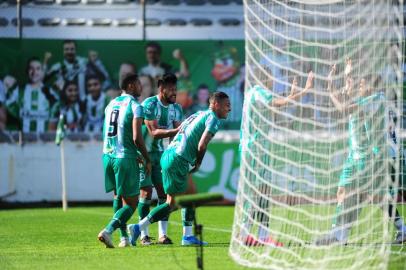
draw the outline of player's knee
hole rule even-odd
[[[140,198],[145,198],[143,199],[151,200],[152,194],[152,186],[148,186],[150,187],[144,187],[140,188]]]

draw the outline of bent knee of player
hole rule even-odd
[[[337,191],[337,199],[338,203],[342,203],[344,201],[345,195],[345,188],[343,187],[339,187]]]

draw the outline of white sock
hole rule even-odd
[[[148,218],[149,217],[146,217],[140,221],[139,222],[138,224],[141,232],[147,228],[148,230],[148,226],[151,224]]]
[[[167,233],[168,221],[158,221],[159,233],[159,237],[161,237],[165,235],[167,235]]]
[[[193,226],[183,226],[183,236],[192,236],[193,234],[192,230]]]

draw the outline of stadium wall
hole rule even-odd
[[[60,148],[54,144],[37,142],[22,145],[14,144],[1,144],[0,159],[0,198],[7,202],[28,202],[61,201],[61,169]],[[107,201],[111,200],[111,194],[104,193],[104,185],[101,153],[102,143],[97,141],[83,142],[74,142],[65,140],[65,159],[68,201]],[[199,192],[220,192],[224,194],[226,199],[233,201],[235,197],[239,175],[238,136],[238,132],[225,132],[218,134],[219,138],[210,145],[202,165],[200,171],[194,175],[194,181]]]

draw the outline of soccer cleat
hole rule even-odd
[[[398,232],[394,241],[393,240],[393,244],[402,244],[406,243],[406,232]]]
[[[104,229],[98,234],[98,240],[106,245],[106,248],[114,248],[114,246],[112,240],[112,235]]]
[[[130,233],[130,237],[129,239],[132,246],[136,246],[136,242],[141,233],[140,229],[138,224],[131,224],[127,226],[127,228]]]
[[[143,237],[140,241],[141,245],[146,246],[147,246],[152,244],[151,238],[147,235]]]
[[[165,235],[164,235],[160,237],[159,238],[157,243],[160,244],[165,245],[169,245],[173,244],[172,240],[168,237]]]
[[[197,245],[206,245],[209,243],[202,241],[201,241],[194,236],[193,235],[191,236],[184,236],[183,235],[181,244],[182,246]]]
[[[119,247],[123,248],[126,247],[130,247],[131,245],[128,237],[121,237],[120,242],[118,246]]]
[[[256,238],[250,235],[246,237],[244,241],[244,245],[249,246],[258,246],[262,245]]]
[[[281,242],[279,242],[271,237],[267,237],[266,239],[260,240],[259,241],[261,244],[266,245],[277,247],[282,247],[283,245],[283,243]]]

